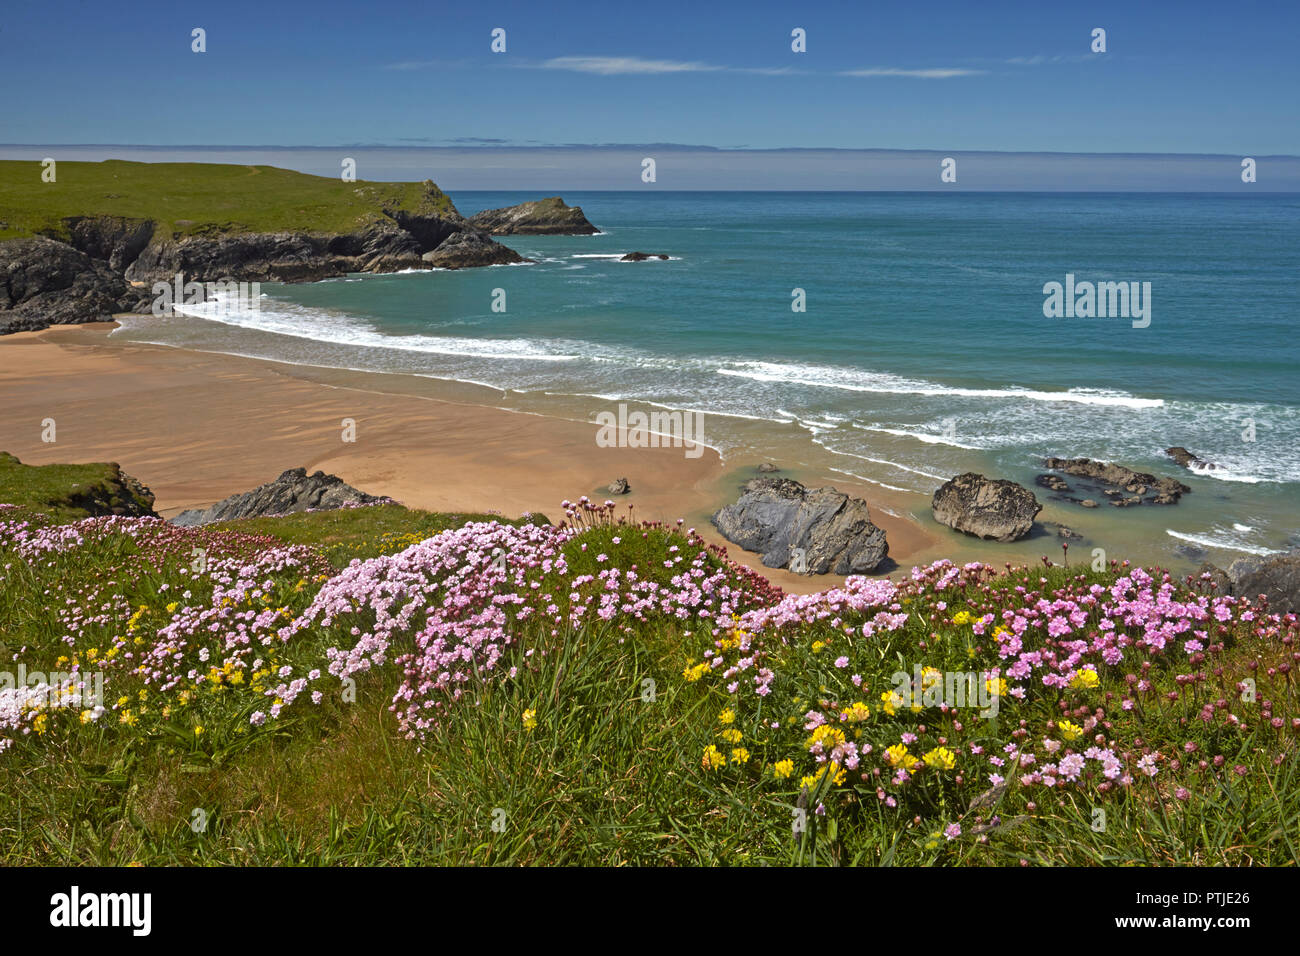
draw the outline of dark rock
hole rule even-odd
[[[770,462],[764,462],[757,466],[757,471],[760,473],[771,473],[778,472],[780,469],[774,464]]]
[[[435,249],[422,255],[422,260],[431,267],[451,269],[526,262],[530,261],[507,247],[493,241],[484,232],[462,231],[452,234]]]
[[[631,490],[627,478],[618,478],[607,487],[607,491],[612,494],[628,494]]]
[[[1097,501],[1090,499],[1083,499],[1080,503],[1082,507],[1089,508],[1096,508],[1099,506]]]
[[[284,471],[276,480],[244,493],[233,495],[206,509],[189,509],[170,519],[170,523],[181,526],[195,526],[234,519],[301,512],[309,510],[331,510],[353,505],[376,503],[385,499],[360,492],[337,477],[318,471],[309,476],[303,467]]]
[[[1206,573],[1210,573],[1210,580],[1213,587],[1213,592],[1220,595],[1228,595],[1232,593],[1232,583],[1227,573],[1209,562],[1201,564],[1196,573],[1197,578]]]
[[[932,501],[932,510],[936,520],[959,531],[983,538],[1007,542],[1016,540],[1030,533],[1035,517],[1042,508],[1033,493],[1017,483],[999,479],[990,479],[975,473],[965,473],[949,480],[935,492]]]
[[[1048,474],[1043,474],[1036,477],[1036,482],[1039,486],[1056,491],[1069,491],[1070,487],[1065,480],[1056,475]]]
[[[1181,446],[1174,446],[1166,449],[1165,453],[1181,466],[1196,471],[1209,471],[1216,470],[1220,467],[1203,459]]]
[[[1174,552],[1179,555],[1189,560],[1202,561],[1206,558],[1207,552],[1205,548],[1192,544],[1179,544],[1174,547]]]
[[[1271,556],[1237,559],[1229,567],[1226,573],[1232,584],[1232,594],[1252,601],[1262,595],[1268,600],[1270,612],[1285,614],[1294,612],[1300,614],[1300,554],[1280,554]]]
[[[1129,497],[1123,497],[1113,498],[1110,502],[1112,506],[1119,507],[1129,507],[1143,504],[1143,499],[1139,496],[1133,496]]]
[[[125,280],[107,267],[65,243],[43,237],[34,237],[0,242],[0,333],[40,329],[55,324],[71,324],[111,320],[113,314],[124,311],[126,300],[134,301],[135,295]]]
[[[492,235],[591,235],[601,231],[587,220],[580,207],[566,205],[561,197],[556,196],[502,208],[482,211],[470,217],[468,221],[472,227]]]
[[[669,256],[665,254],[648,254],[639,251],[626,254],[618,261],[633,262],[645,261],[651,259],[668,260]]]
[[[68,243],[91,258],[105,262],[112,271],[121,275],[148,245],[154,234],[155,225],[152,220],[104,216],[78,216],[65,218],[63,222],[68,234]]]
[[[1056,525],[1058,537],[1069,540],[1083,540],[1084,536],[1081,534],[1063,525]]]
[[[798,566],[797,550],[803,550],[803,570],[809,573],[861,574],[875,570],[889,553],[885,532],[871,521],[866,503],[828,487],[812,490],[791,479],[764,477],[750,479],[737,503],[723,507],[710,520],[724,537],[746,550],[762,554],[762,563],[769,567],[788,567],[793,559]]]
[[[1083,458],[1070,459],[1048,458],[1043,463],[1049,469],[1088,479],[1109,487],[1103,494],[1113,498],[1120,497],[1120,489],[1138,497],[1138,503],[1169,504],[1176,503],[1182,494],[1190,492],[1191,488],[1171,478],[1138,472],[1120,465]]]

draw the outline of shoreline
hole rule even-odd
[[[759,572],[789,591],[805,594],[841,584],[843,576],[806,576],[761,566],[757,556],[725,541],[708,522],[708,514],[735,500],[738,487],[755,474],[756,462],[725,462],[713,448],[691,460],[678,448],[601,448],[594,442],[599,425],[472,402],[472,389],[417,376],[290,365],[270,360],[138,343],[115,343],[109,336],[118,323],[95,323],[12,334],[0,340],[0,395],[8,412],[0,426],[0,447],[28,463],[115,461],[155,492],[157,512],[166,517],[253,488],[294,467],[325,471],[370,494],[391,496],[409,507],[437,511],[495,512],[511,518],[527,510],[558,518],[560,500],[582,497],[634,505],[634,519],[693,525],[709,542],[726,547],[730,558]],[[835,481],[836,489],[868,501],[873,521],[887,532],[893,566],[879,576],[895,575],[941,557],[971,561],[986,542],[945,540],[905,515],[916,507],[910,495],[889,495],[861,485]],[[610,496],[603,486],[622,476],[630,480],[631,494]],[[41,442],[41,422],[55,419],[56,442]],[[355,442],[343,441],[344,419],[355,420]],[[778,461],[782,475],[805,480],[799,469]]]

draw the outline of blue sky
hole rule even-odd
[[[48,2],[8,4],[0,29],[0,54],[10,81],[0,128],[0,143],[174,145],[519,145],[667,143],[750,148],[810,147],[1091,152],[1162,152],[1243,155],[1300,154],[1300,3],[1106,2],[744,3],[546,3],[178,2]],[[1107,53],[1089,52],[1094,27],[1107,30]],[[193,27],[207,30],[207,53],[190,52]],[[791,52],[790,30],[807,30],[807,53]],[[490,52],[491,30],[505,28],[507,52]]]

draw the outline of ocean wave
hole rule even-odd
[[[1166,529],[1166,533],[1173,538],[1207,548],[1231,550],[1258,556],[1265,556],[1280,553],[1274,549],[1262,548],[1246,544],[1234,539],[1223,537],[1216,537],[1178,532],[1171,529]]]
[[[1073,388],[1066,391],[1054,392],[1012,387],[1008,388],[968,388],[908,379],[890,374],[841,367],[789,364],[755,361],[739,363],[737,368],[717,368],[718,374],[768,382],[794,384],[859,392],[920,395],[924,396],[986,398],[1004,400],[1025,400],[1043,402],[1070,402],[1087,405],[1116,406],[1139,409],[1164,407],[1164,399],[1140,398],[1127,393],[1087,388]]]
[[[232,308],[226,296],[220,294],[214,300],[200,304],[176,306],[175,312],[189,317],[240,328],[343,346],[388,349],[409,352],[477,358],[556,362],[579,360],[580,355],[556,353],[543,340],[515,339],[484,339],[419,335],[394,336],[376,332],[349,316],[302,307],[283,305],[273,309],[243,310]]]

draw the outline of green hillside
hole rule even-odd
[[[383,210],[398,210],[425,215],[445,214],[455,210],[448,196],[431,183],[348,182],[268,166],[191,163],[147,163],[112,160],[101,162],[57,162],[55,183],[43,183],[39,161],[0,161],[0,240],[39,235],[67,239],[67,217],[98,216],[153,220],[157,225],[155,236],[281,231],[335,233],[351,232],[383,219]]]

